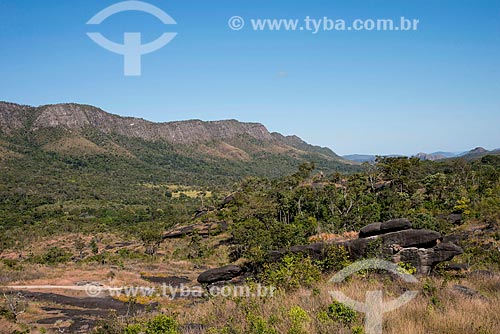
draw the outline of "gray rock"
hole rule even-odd
[[[258,123],[242,123],[235,120],[230,120],[206,122],[199,120],[180,121],[161,123],[153,123],[140,118],[122,117],[108,113],[96,107],[74,104],[59,104],[55,105],[48,105],[35,108],[36,116],[30,129],[35,131],[46,128],[63,127],[75,132],[79,132],[90,127],[105,133],[114,133],[131,138],[138,138],[149,141],[161,140],[171,143],[188,144],[205,141],[205,142],[233,138],[243,135],[247,135],[258,140],[273,140],[273,137],[263,125]],[[14,107],[2,104],[1,109],[13,109]]]
[[[243,273],[243,269],[236,265],[229,265],[219,268],[211,269],[200,274],[197,281],[202,284],[210,284],[222,281],[228,281],[234,278],[239,276]]]
[[[398,219],[394,219],[381,223],[373,223],[366,226],[361,229],[359,235],[360,238],[364,238],[398,231],[410,229],[412,226],[411,222],[408,219],[402,218]]]
[[[438,243],[442,237],[441,234],[435,231],[423,229],[411,229],[411,222],[407,219],[395,219],[381,223],[374,223],[366,226],[361,230],[359,238],[335,243],[336,245],[345,247],[349,253],[351,259],[356,260],[368,257],[392,258],[395,263],[406,262],[413,264],[417,270],[417,274],[428,275],[436,265],[442,262],[451,260],[455,256],[463,253],[462,249],[456,245],[451,243]],[[324,259],[326,255],[325,250],[332,244],[324,243],[315,243],[315,244],[295,246],[290,248],[271,252],[269,257],[271,261],[277,261],[285,254],[289,253],[306,255],[314,259]]]
[[[366,255],[366,251],[370,242],[373,242],[377,240],[377,238],[363,238],[361,239],[357,239],[351,240],[341,243],[348,251],[351,258],[354,259],[358,259],[362,258]]]
[[[382,223],[378,222],[374,223],[367,225],[360,230],[359,234],[359,238],[364,238],[377,235],[380,234],[380,228]]]
[[[296,254],[302,254],[310,257],[313,259],[323,259],[325,251],[328,245],[328,244],[320,242],[306,245],[301,245],[295,246],[285,249],[276,250],[269,253],[269,261],[274,262],[279,261],[283,256],[289,253]]]
[[[456,225],[460,224],[462,221],[462,214],[451,214],[447,216],[447,220]]]
[[[468,287],[461,285],[453,285],[452,290],[466,297],[476,299],[480,299],[484,301],[488,301],[488,298],[487,298],[477,291]]]
[[[427,248],[435,246],[437,242],[441,237],[440,233],[434,231],[422,229],[423,230],[419,230],[409,229],[411,230],[406,230],[384,234],[379,237],[382,239],[385,246],[397,245],[403,248],[412,247]]]
[[[393,262],[397,263],[401,262],[410,263],[417,269],[417,274],[428,275],[436,265],[442,262],[451,260],[454,256],[462,254],[463,250],[459,247],[453,244],[445,243],[440,243],[434,247],[427,249],[414,247],[404,248],[392,257]]]
[[[405,218],[401,218],[399,219],[393,219],[382,223],[380,227],[380,232],[383,233],[395,232],[398,231],[410,229],[412,226],[411,222],[407,219]]]

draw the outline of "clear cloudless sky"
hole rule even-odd
[[[91,104],[116,114],[140,117],[153,121],[166,121],[199,118],[205,120],[228,119],[262,122],[272,131],[298,135],[310,143],[329,147],[338,153],[410,154],[440,150],[459,151],[481,146],[491,149],[500,147],[500,0],[173,0],[146,0],[165,11],[177,21],[176,25],[164,25],[149,13],[127,12],[114,15],[98,26],[90,26],[85,23],[98,12],[119,0],[0,0],[0,100],[32,105],[67,102]],[[321,31],[316,34],[306,31],[252,31],[249,19],[254,18],[281,18],[302,19],[307,16],[317,19],[324,17],[346,20],[388,18],[398,20],[402,16],[421,20],[418,31],[406,32],[346,32]],[[86,32],[100,32],[109,39],[121,43],[125,32],[141,32],[145,42],[152,41],[165,31],[178,32],[177,37],[163,49],[142,57],[142,77],[123,77],[123,57],[104,50],[86,36]],[[236,14],[248,21],[240,32],[228,28],[228,19]]]

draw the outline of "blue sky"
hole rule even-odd
[[[66,102],[75,102],[95,105],[115,114],[141,117],[155,122],[197,118],[205,120],[228,119],[262,122],[272,131],[298,135],[310,143],[329,147],[338,153],[410,154],[440,150],[459,151],[479,146],[491,149],[500,147],[500,4],[497,0],[311,0],[307,1],[247,0],[147,0],[165,11],[178,22],[167,27],[149,14],[137,12],[121,13],[109,18],[98,27],[87,26],[86,22],[102,9],[120,0],[0,0],[0,100],[33,105]],[[408,17],[421,20],[418,31],[405,32],[349,31],[320,31],[317,35],[307,31],[251,31],[250,18],[302,19],[306,16],[347,20]],[[141,32],[145,41],[152,41],[166,31],[179,33],[164,49],[142,57],[142,77],[123,77],[123,57],[104,50],[85,36],[90,31],[98,31],[114,42],[123,42],[123,32]],[[241,31],[232,31],[227,24],[229,18],[237,15],[247,20],[246,26]]]

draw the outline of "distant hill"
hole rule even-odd
[[[365,162],[374,163],[377,157],[377,155],[372,155],[356,154],[353,154],[349,155],[345,155],[341,157],[343,158],[350,161],[361,163]],[[399,157],[403,155],[391,154],[393,155],[386,155],[386,157]]]
[[[376,156],[374,155],[353,154],[352,154],[350,155],[346,155],[342,156],[344,159],[352,161],[361,163],[366,162],[375,162]]]
[[[481,147],[478,147],[469,151],[461,152],[450,152],[440,151],[431,153],[427,153],[421,152],[413,156],[422,160],[426,160],[435,161],[446,159],[450,159],[462,157],[466,159],[471,159],[480,158],[486,155],[500,155],[500,149],[489,151]],[[367,162],[374,163],[377,156],[375,155],[351,154],[353,155],[346,155],[342,156],[343,158],[351,161],[360,163]],[[392,157],[403,156],[401,155],[389,155]]]
[[[459,157],[470,160],[478,159],[483,157],[487,155],[500,155],[500,149],[491,150],[491,151],[485,149],[481,147],[477,147],[467,152],[462,153]]]
[[[231,182],[245,176],[260,176],[279,177],[294,171],[301,162],[312,161],[324,172],[357,170],[357,165],[344,159],[329,149],[311,145],[296,136],[286,136],[276,133],[271,133],[261,123],[245,123],[234,120],[210,121],[193,120],[157,123],[138,118],[120,116],[108,113],[96,107],[76,104],[59,104],[36,107],[0,102],[0,162],[4,167],[24,165],[33,167],[39,175],[43,173],[42,165],[47,164],[55,165],[69,161],[93,170],[97,174],[102,172],[97,165],[105,160],[108,167],[134,173],[134,179],[141,178],[188,184],[195,183]]]

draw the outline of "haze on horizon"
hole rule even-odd
[[[178,23],[169,29],[179,34],[166,48],[143,57],[141,77],[123,77],[123,57],[103,50],[85,35],[91,29],[85,23],[100,10],[118,1],[114,0],[34,1],[0,1],[0,100],[33,105],[73,102],[93,105],[115,114],[145,118],[154,122],[193,119],[211,120],[234,119],[263,123],[270,131],[297,135],[312,144],[329,147],[339,154],[412,154],[438,151],[461,152],[480,146],[492,150],[500,147],[500,27],[499,2],[491,0],[476,2],[462,0],[422,1],[365,1],[362,5],[348,1],[318,1],[295,3],[257,0],[251,2],[219,1],[217,7],[207,1],[156,0],[146,1],[167,11]],[[420,30],[411,32],[321,32],[315,35],[308,32],[253,31],[247,27],[238,32],[228,29],[227,20],[235,15],[245,18],[302,18],[306,16],[340,18],[398,18],[402,16],[420,19]],[[122,13],[107,20],[97,29],[113,41],[122,41],[124,31],[140,31],[148,41],[158,38],[165,28],[156,19],[142,13]]]

